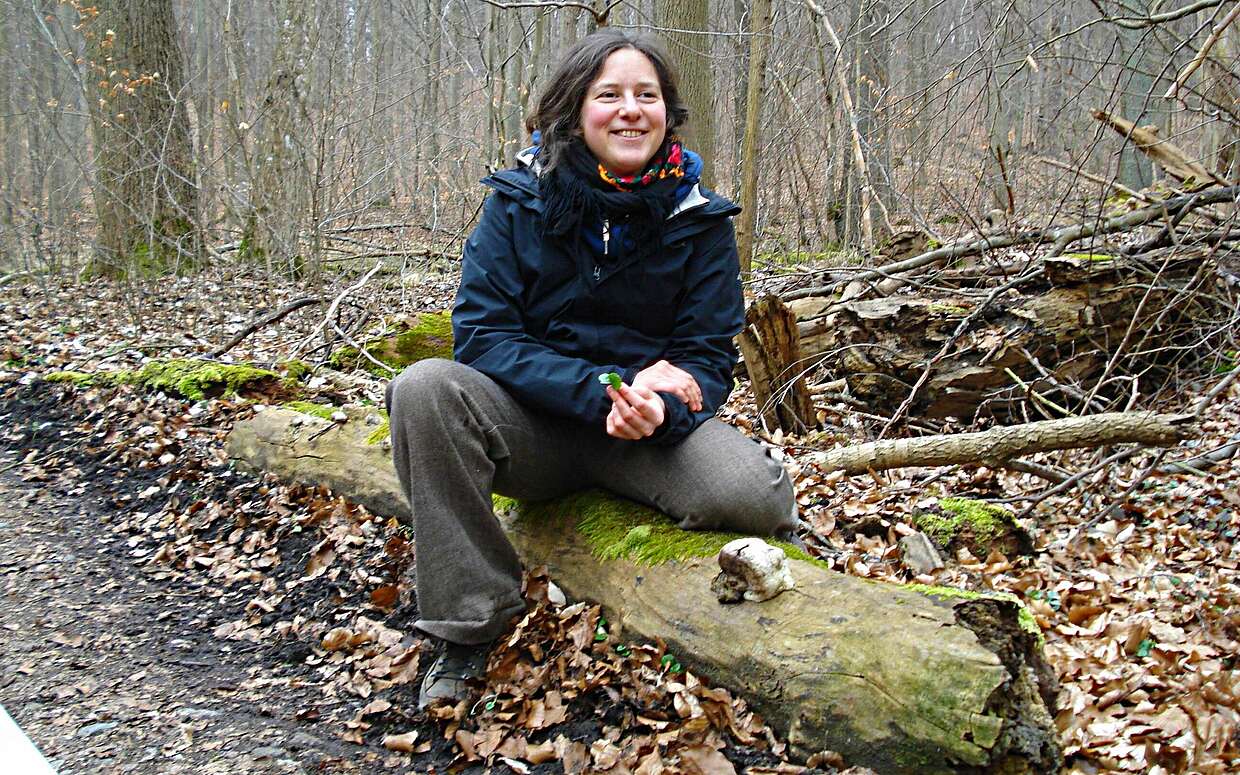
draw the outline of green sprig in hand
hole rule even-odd
[[[615,372],[607,372],[609,373],[600,374],[597,379],[600,384],[604,386],[610,386],[619,391],[623,385],[621,375]]]

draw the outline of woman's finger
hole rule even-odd
[[[630,440],[636,440],[642,438],[643,434],[641,430],[623,416],[623,412],[617,407],[613,407],[612,412],[608,416],[608,433],[615,437]]]
[[[655,419],[657,411],[651,404],[653,400],[660,400],[655,392],[647,388],[636,388],[628,386],[622,386],[621,395],[638,415],[648,421]]]

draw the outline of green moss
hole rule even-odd
[[[267,380],[280,380],[275,372],[245,364],[230,364],[184,359],[173,359],[166,361],[153,361],[146,364],[129,381],[150,390],[159,390],[193,400],[202,400],[211,392],[235,393],[243,388]]]
[[[312,416],[326,420],[331,420],[333,412],[336,411],[336,407],[330,405],[318,404],[307,401],[294,401],[283,404],[284,407],[306,415]]]
[[[1015,604],[1018,610],[1018,621],[1022,630],[1036,636],[1040,644],[1044,643],[1043,635],[1032,612],[1026,607],[1021,599],[1013,593],[1005,592],[978,592],[951,587],[919,584],[906,584],[904,588],[914,592],[946,600],[962,599],[966,600],[985,599],[1003,600]]]
[[[290,359],[276,363],[276,369],[284,373],[288,379],[299,381],[303,380],[312,373],[313,367],[304,361],[299,359]]]
[[[830,247],[822,251],[773,251],[760,253],[755,256],[756,262],[776,267],[791,266],[808,263],[821,266],[836,267],[861,265],[862,257],[859,252],[840,247]]]
[[[928,308],[931,313],[945,314],[947,315],[966,316],[970,310],[960,306],[937,302],[932,302]]]
[[[939,225],[944,225],[959,224],[960,220],[959,216],[952,214],[945,214],[935,219],[935,223]]]
[[[538,502],[506,502],[506,510],[516,509],[520,519],[566,521],[577,514],[577,528],[585,537],[593,555],[601,560],[625,559],[641,565],[657,565],[667,562],[714,556],[726,543],[745,536],[739,533],[683,530],[667,516],[655,510],[616,496],[596,490],[555,500]],[[825,568],[830,566],[788,543],[767,539],[769,543],[780,547],[790,559],[806,561]]]
[[[429,358],[451,358],[453,342],[450,311],[434,313],[420,313],[415,325],[397,333],[365,342],[362,346],[365,352],[389,368],[381,368],[368,358],[361,355],[355,348],[345,347],[334,352],[328,362],[334,368],[345,370],[360,368],[381,377],[388,377],[415,362]]]
[[[243,388],[268,380],[279,380],[278,375],[271,371],[244,364],[228,364],[186,359],[174,359],[165,361],[151,361],[138,370],[101,371],[90,374],[75,372],[57,372],[45,376],[45,380],[55,382],[67,382],[83,387],[94,385],[103,386],[134,385],[150,390],[156,390],[194,400],[202,400],[208,393],[223,392],[235,393]]]
[[[1067,258],[1101,262],[1114,260],[1115,256],[1107,254],[1085,253],[1065,253],[1062,257]]]
[[[43,379],[47,382],[58,383],[66,383],[71,384],[79,388],[86,388],[96,384],[97,379],[95,375],[74,371],[63,371],[59,372],[54,372],[44,375]]]
[[[387,412],[383,410],[378,410],[377,414],[382,417],[382,422],[366,437],[366,443],[370,445],[379,444],[390,437],[390,421]]]
[[[946,546],[966,528],[977,541],[986,543],[1004,534],[1014,526],[1014,519],[1011,513],[1002,507],[975,500],[960,498],[944,498],[939,501],[939,513],[925,513],[916,515],[913,520],[917,527],[942,546]]]

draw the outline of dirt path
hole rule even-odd
[[[133,561],[128,540],[113,530],[82,485],[58,481],[22,482],[10,472],[0,476],[0,697],[1,702],[62,775],[95,773],[355,773],[392,770],[378,762],[379,755],[345,743],[332,731],[312,720],[322,712],[322,698],[302,687],[262,645],[217,640],[210,632],[239,602],[193,577],[157,580]]]

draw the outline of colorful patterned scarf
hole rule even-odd
[[[617,176],[604,168],[581,140],[574,141],[562,151],[563,155],[552,171],[540,177],[540,190],[544,205],[544,234],[567,243],[573,251],[586,249],[585,229],[600,229],[604,220],[628,233],[626,243],[642,255],[648,255],[661,247],[667,217],[676,205],[678,188],[685,178],[685,155],[681,143],[673,137],[667,140],[644,171],[634,176]],[[619,251],[614,251],[607,258],[616,258]]]

